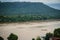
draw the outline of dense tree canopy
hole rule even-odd
[[[3,22],[22,22],[27,21],[40,20],[45,20],[52,19],[56,19],[56,17],[48,16],[36,15],[15,15],[13,16],[0,16],[0,23]]]

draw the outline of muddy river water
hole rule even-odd
[[[32,22],[20,23],[12,23],[4,24],[0,24],[0,36],[1,36],[6,40],[7,40],[7,36],[8,37],[10,33],[13,33],[17,35],[18,36],[18,40],[32,40],[32,38],[36,38],[38,36],[45,36],[45,34],[49,32],[53,32],[55,30],[53,29],[60,28],[60,21],[50,21],[48,22]]]

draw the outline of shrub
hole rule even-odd
[[[12,33],[11,33],[7,39],[10,40],[18,40],[18,36]]]
[[[4,38],[0,37],[0,40],[4,40]]]
[[[35,40],[35,38],[32,38],[32,40]]]
[[[41,40],[41,38],[39,36],[35,39],[37,40]]]

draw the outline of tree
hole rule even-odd
[[[35,38],[32,38],[32,40],[35,40]]]
[[[41,40],[41,38],[39,36],[35,39],[37,40]]]
[[[45,40],[49,40],[52,36],[53,38],[53,34],[51,33],[46,33],[46,35]]]
[[[54,31],[54,37],[59,37],[60,39],[60,28],[56,29]]]
[[[4,38],[0,37],[0,40],[4,40]]]
[[[10,40],[17,40],[18,38],[18,36],[12,33],[11,33],[7,39]]]

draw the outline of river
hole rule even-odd
[[[5,24],[7,23],[1,24],[0,25],[0,36],[1,36],[6,40],[7,40],[7,37],[11,34],[9,33],[13,33],[17,35],[18,36],[18,40],[32,40],[32,38],[36,38],[38,36],[45,36],[45,34],[49,32],[53,33],[54,29],[59,28],[60,28],[60,21],[48,21],[46,22],[32,22],[20,23],[9,23]]]

